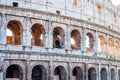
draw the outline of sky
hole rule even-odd
[[[112,0],[112,2],[115,6],[120,5],[120,0]]]

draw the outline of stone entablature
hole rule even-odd
[[[120,30],[119,24],[120,20],[119,13],[119,9],[116,7],[110,2],[106,0],[107,1],[100,0],[102,1],[96,0],[88,0],[90,1],[84,0],[77,0],[77,4],[73,4],[72,1],[73,0],[65,0],[57,1],[53,0],[49,1],[45,0],[39,0],[33,1],[29,0],[25,1],[27,0],[12,0],[8,2],[9,1],[4,0],[3,2],[3,0],[0,2],[2,5],[6,5],[10,7],[13,6],[13,2],[17,2],[18,4],[18,8],[22,8],[34,10],[47,12],[50,13],[57,14],[59,15],[57,12],[61,11],[60,12],[60,16],[61,15],[64,16],[66,16],[78,19],[87,21],[93,23],[99,24],[100,25],[104,25],[104,26],[117,31],[119,32],[120,31],[119,28]],[[62,7],[61,5],[62,3]]]
[[[5,56],[0,57],[1,58],[7,58],[4,60],[4,64],[3,75],[4,75],[3,79],[7,80],[12,79],[10,80],[14,79],[16,80],[16,78],[6,78],[5,74],[6,75],[7,74],[6,71],[10,65],[19,65],[19,66],[22,70],[22,71],[21,75],[23,76],[22,80],[28,79],[29,80],[33,80],[31,79],[32,75],[31,76],[32,72],[32,69],[37,65],[43,66],[45,69],[47,73],[48,74],[44,74],[46,75],[46,80],[51,80],[56,79],[54,72],[55,68],[58,66],[63,66],[65,68],[66,74],[66,80],[73,80],[73,76],[72,73],[74,72],[72,72],[75,67],[79,67],[83,70],[82,71],[84,79],[82,80],[87,80],[89,77],[88,78],[89,72],[89,70],[92,68],[96,70],[96,76],[97,74],[96,78],[98,78],[95,80],[99,80],[99,78],[102,78],[101,75],[102,74],[101,71],[104,67],[105,68],[107,72],[107,76],[108,80],[110,79],[111,74],[110,72],[112,69],[115,70],[115,76],[116,80],[119,78],[119,72],[120,68],[119,65],[120,67],[119,61],[113,61],[105,59],[101,59],[90,57],[75,56],[55,55],[51,55],[47,54],[49,55],[41,54],[42,55],[38,54],[30,53],[25,54],[27,53],[22,54],[18,53],[0,53],[4,55]],[[93,75],[92,77],[94,77]],[[87,79],[85,79],[86,77]],[[74,80],[76,80],[75,78]]]
[[[7,52],[9,53],[5,52],[0,53],[5,56],[0,56],[1,60],[3,57],[3,59],[10,60],[27,60],[28,59],[32,61],[39,60],[43,61],[43,62],[47,61],[51,61],[51,60],[55,62],[65,62],[80,63],[84,63],[95,64],[99,64],[108,65],[109,64],[113,66],[120,66],[119,61],[119,60],[107,59],[101,58],[97,58],[96,56],[92,56],[94,57],[80,55],[76,56],[78,55],[74,55],[70,54],[72,55],[68,54],[64,55],[65,54],[55,54],[43,53],[45,54],[39,53],[34,53],[30,52],[32,53],[28,52],[27,53],[23,52],[25,53],[20,52],[22,53],[18,52]]]

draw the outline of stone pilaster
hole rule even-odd
[[[99,45],[98,40],[98,32],[96,30],[95,34],[94,43],[94,52],[97,53],[98,53],[98,43]]]
[[[106,1],[103,0],[103,6],[104,4],[103,12],[104,22],[104,26],[106,26],[106,14],[105,10],[106,6]]]
[[[108,58],[109,53],[108,50],[108,34],[106,34],[105,41],[105,45],[106,47],[105,52]]]
[[[107,77],[108,80],[111,80],[111,71],[110,64],[108,64],[108,68]]]
[[[49,21],[45,21],[43,26],[45,27],[44,30],[45,28],[44,39],[43,43],[44,41],[44,47],[47,49],[49,45],[49,38],[48,40],[49,36]]]
[[[31,73],[30,63],[31,61],[29,57],[28,58],[27,60],[26,58],[26,66],[25,79],[27,80],[31,80],[31,76],[32,72]]]
[[[81,39],[82,37],[81,42],[81,51],[84,53],[86,50],[86,31],[84,26],[82,29]]]
[[[25,19],[26,21],[24,23],[23,30],[22,34],[23,32],[22,41],[23,41],[22,44],[27,46],[31,46],[31,28],[30,17],[26,17]]]
[[[71,44],[71,37],[69,37],[71,34],[69,34],[69,30],[69,26],[67,24],[66,29],[67,30],[63,32],[65,32],[65,37],[64,35],[65,40],[64,43],[65,41],[64,45],[65,43],[65,48],[66,50],[70,49],[70,45],[68,44]],[[68,33],[69,35],[68,37]],[[69,46],[69,47],[68,48],[68,46]]]
[[[0,55],[0,80],[5,80],[5,79],[4,68],[3,70],[4,66],[4,61],[5,57],[4,56],[6,55]]]
[[[116,66],[115,74],[116,74],[115,80],[119,80],[119,76],[120,77],[118,74],[119,70],[118,71],[118,66]]]
[[[6,34],[7,36],[6,32],[7,33],[6,29],[7,31],[6,21],[6,17],[4,13],[3,13],[1,17],[2,17],[2,22],[0,26],[0,38],[1,36],[0,40],[0,44],[6,44]]]
[[[67,25],[66,34],[66,42],[65,49],[70,50],[71,48],[71,32],[70,34],[71,30],[70,32],[71,28],[70,30],[70,25]]]
[[[101,80],[101,66],[98,62],[97,70],[98,68],[97,75],[97,80]]]
[[[21,30],[21,36],[22,40],[21,38],[21,44],[25,46],[29,41],[28,42],[27,37],[26,30],[28,30],[23,28],[23,30]]]
[[[95,6],[96,0],[92,0],[94,1],[93,4],[93,16],[94,22],[95,24],[96,12],[96,4]]]
[[[81,18],[83,21],[83,0],[81,0]]]
[[[114,58],[118,57],[116,56],[117,54],[116,50],[116,47],[115,36],[113,39],[113,54]]]
[[[53,66],[53,62],[52,58],[54,57],[50,56],[49,65],[49,69],[48,80],[54,80],[54,75]]]
[[[48,25],[49,24],[48,29],[49,33],[48,31],[48,48],[53,48],[53,34],[52,25],[52,21],[50,19],[49,21]]]
[[[70,60],[68,63],[68,80],[72,80],[71,76],[72,76],[71,64]]]

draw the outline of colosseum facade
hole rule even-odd
[[[113,5],[111,0],[0,0],[0,80],[120,80],[120,23],[120,8]]]

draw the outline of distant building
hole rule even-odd
[[[0,80],[120,80],[120,8],[113,5],[110,0],[0,0]]]

